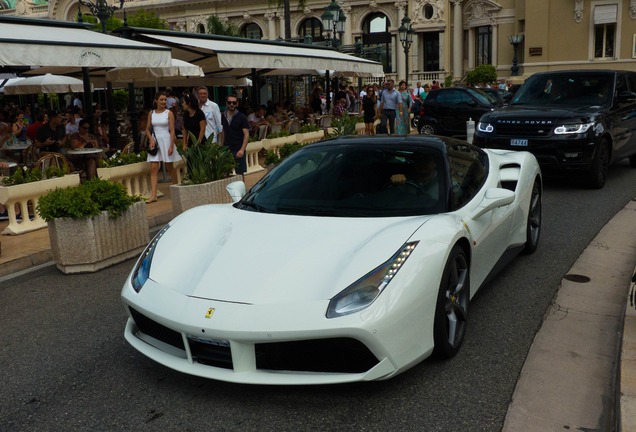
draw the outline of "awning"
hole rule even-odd
[[[226,74],[231,71],[235,76],[248,75],[252,69],[261,70],[286,69],[291,70],[333,70],[371,76],[383,76],[383,64],[370,60],[357,57],[334,50],[309,45],[263,40],[249,40],[238,38],[137,28],[133,28],[133,38],[140,41],[171,47],[173,57],[201,66],[206,75],[218,73]]]
[[[168,48],[91,31],[86,24],[42,19],[27,19],[16,17],[0,17],[0,66],[8,67],[31,66],[99,67],[170,67],[171,56]]]

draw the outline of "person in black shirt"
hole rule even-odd
[[[49,122],[42,125],[37,131],[35,141],[35,147],[41,152],[59,152],[66,142],[67,138],[65,127],[62,123],[63,119],[62,114],[56,111],[49,112]]]
[[[190,132],[197,140],[191,144],[196,145],[205,143],[206,120],[205,115],[199,107],[198,99],[190,93],[185,93],[182,100],[182,107],[184,111],[183,116],[183,145],[184,149],[187,149],[191,139]]]
[[[246,150],[249,140],[249,123],[246,116],[237,110],[238,100],[235,95],[228,95],[226,101],[227,110],[222,114],[223,134],[223,145],[228,147],[234,156],[236,163],[236,174],[243,174],[247,171]]]

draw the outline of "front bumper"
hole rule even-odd
[[[326,384],[387,379],[429,355],[433,348],[432,334],[426,335],[426,324],[422,322],[416,342],[410,342],[404,320],[413,320],[412,311],[399,315],[379,315],[370,311],[368,319],[362,319],[360,313],[333,319],[325,318],[326,302],[316,302],[301,310],[278,311],[267,305],[259,306],[231,303],[188,297],[161,287],[149,280],[138,295],[127,282],[121,294],[129,316],[125,331],[125,338],[135,349],[161,364],[181,372],[203,377],[236,383],[289,385],[294,384]],[[405,317],[396,320],[394,316]]]
[[[512,139],[518,137],[498,137],[485,133],[475,131],[473,143],[482,148],[488,148],[521,151],[527,151],[535,155],[543,171],[589,171],[594,160],[597,147],[597,139],[586,134],[542,137],[533,137],[527,138],[527,146],[511,146]]]

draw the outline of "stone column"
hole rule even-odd
[[[492,31],[492,53],[491,62],[489,62],[493,65],[497,65],[498,63],[498,25],[493,23],[491,27]]]
[[[470,69],[476,67],[475,54],[475,32],[473,28],[468,28],[468,50],[467,68]],[[454,67],[453,70],[454,73]]]
[[[352,20],[353,18],[351,12],[351,5],[341,5],[341,7],[344,12],[347,19],[346,19],[344,27],[343,41],[341,42],[345,45],[349,45],[353,44],[352,29]]]
[[[273,12],[268,12],[264,14],[264,17],[267,22],[268,26],[267,33],[268,31],[267,38],[267,39],[271,40],[275,40],[277,36],[276,31],[276,22],[275,24],[276,14]]]
[[[452,70],[454,80],[461,79],[463,75],[463,17],[462,0],[451,0],[453,7],[453,40],[452,44],[453,54],[453,63]]]

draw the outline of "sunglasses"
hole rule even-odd
[[[226,104],[229,105],[236,105],[239,103],[236,101],[227,101]]]

